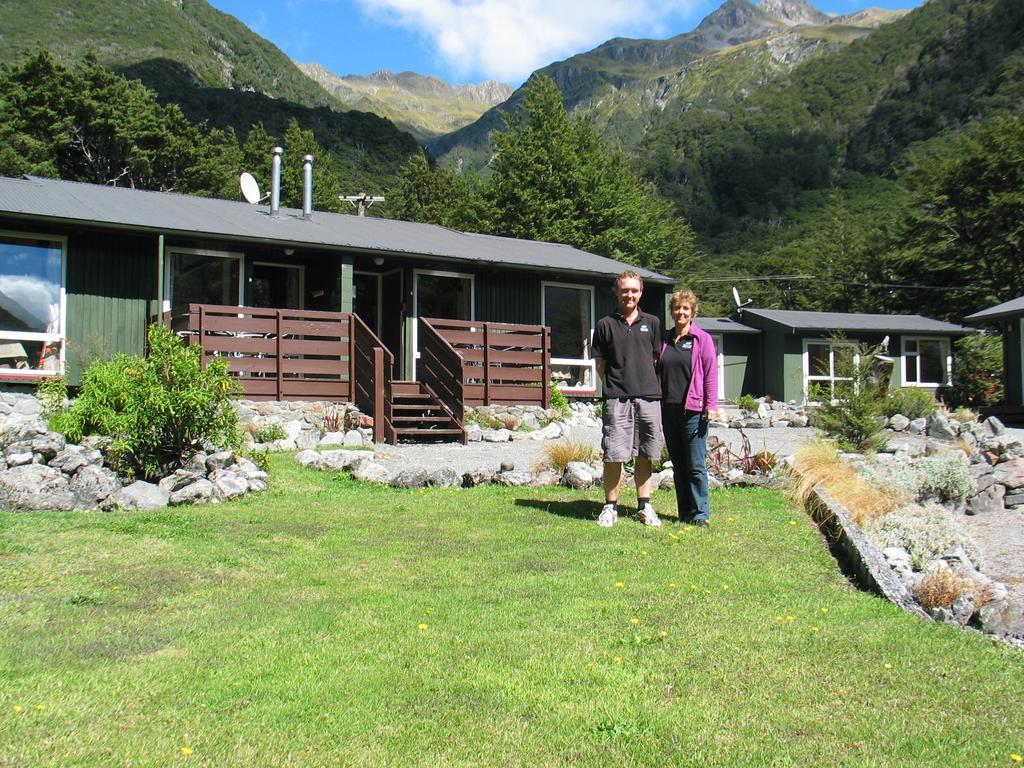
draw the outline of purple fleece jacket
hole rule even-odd
[[[717,353],[711,336],[691,322],[690,333],[695,338],[691,356],[691,379],[684,407],[688,412],[718,411]],[[674,328],[670,328],[666,335],[659,358],[659,362],[674,333]]]

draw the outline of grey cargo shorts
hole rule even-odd
[[[628,398],[607,399],[604,404],[602,439],[601,445],[604,455],[604,461],[613,463],[626,462],[639,455],[655,460],[660,460],[664,441],[662,430],[660,401]]]

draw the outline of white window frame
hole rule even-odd
[[[59,344],[58,365],[57,370],[25,369],[0,369],[0,380],[22,379],[35,380],[64,374],[66,362],[66,324],[67,236],[0,229],[0,240],[7,238],[14,239],[31,239],[59,244],[61,252],[60,286],[58,295],[59,313],[59,330],[56,334],[21,331],[0,331],[0,341],[41,341],[45,343],[55,343]]]
[[[541,281],[541,325],[547,325],[545,291],[549,287],[565,288],[586,291],[589,295],[589,328],[587,332],[585,356],[580,358],[551,358],[550,363],[552,368],[560,366],[586,367],[590,369],[590,380],[595,384],[590,387],[576,387],[559,385],[560,390],[567,393],[584,395],[589,394],[595,394],[597,390],[597,377],[596,364],[592,354],[592,344],[595,322],[595,304],[594,287],[589,285],[549,281]]]
[[[717,360],[717,370],[718,374],[717,381],[717,396],[720,401],[725,399],[725,374],[724,351],[724,338],[723,334],[717,333],[712,333],[711,336],[715,345]]]
[[[952,346],[948,337],[934,336],[902,336],[901,345],[902,368],[901,372],[902,386],[908,387],[935,388],[952,384]],[[927,382],[921,381],[920,358],[920,345],[921,341],[936,342],[940,343],[940,354],[944,351],[944,382]],[[909,381],[907,374],[911,363],[915,365],[917,381]],[[908,342],[917,342],[917,351],[912,352],[907,350]]]
[[[416,377],[417,360],[420,356],[418,345],[418,322],[419,318],[418,293],[418,279],[420,275],[428,275],[461,279],[469,278],[470,284],[470,321],[475,321],[475,274],[437,270],[413,269],[413,311],[411,315],[412,325],[412,335],[413,355],[412,364],[414,381]]]
[[[838,342],[825,338],[804,338],[803,343],[802,363],[803,367],[803,390],[805,403],[813,403],[818,402],[810,400],[810,384],[818,382],[832,382],[830,388],[834,396],[834,381],[851,381],[852,377],[839,377],[835,375],[835,347],[854,347],[854,362],[855,366],[859,364],[860,360],[857,341],[846,341]],[[829,366],[830,372],[829,376],[812,375],[810,371],[809,353],[808,349],[810,345],[823,345],[829,347]]]
[[[164,275],[165,294],[163,298],[163,309],[165,313],[171,310],[171,297],[173,293],[172,261],[174,253],[179,253],[229,259],[235,259],[239,260],[238,294],[239,308],[244,306],[245,255],[243,252],[172,246],[165,246]]]
[[[288,263],[259,260],[252,260],[251,267],[262,266],[267,266],[279,268],[298,270],[298,302],[299,306],[293,309],[303,310],[305,307],[305,264],[297,263]],[[240,295],[240,302],[244,301],[241,293]],[[181,252],[177,249],[172,249],[176,252]],[[240,306],[246,306],[243,302]]]

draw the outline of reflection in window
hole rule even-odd
[[[589,391],[596,389],[596,370],[592,361],[590,346],[592,333],[593,301],[593,291],[589,287],[568,285],[546,284],[543,288],[543,321],[550,329],[551,358],[552,378],[561,389],[572,391]]]
[[[908,385],[936,386],[949,383],[948,356],[949,356],[947,339],[922,338],[905,338],[903,342],[904,352],[904,383]]]
[[[61,301],[63,247],[60,241],[32,237],[0,234],[0,369],[7,369],[8,373],[16,371],[60,371],[63,345],[63,324]]]
[[[239,306],[240,257],[233,256],[175,251],[170,254],[171,307],[176,308],[192,303]]]
[[[849,343],[809,342],[806,345],[805,392],[809,400],[818,401],[835,398],[836,394],[836,382],[852,382],[852,373],[860,358],[855,345]]]

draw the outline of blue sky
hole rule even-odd
[[[302,62],[317,62],[338,75],[365,74],[382,69],[435,75],[450,83],[479,82],[491,78],[519,86],[531,72],[547,64],[593,48],[611,37],[664,38],[692,30],[703,17],[720,5],[720,0],[370,0],[210,0],[213,6],[238,18],[255,32],[272,41],[292,59]],[[871,6],[892,9],[915,7],[923,0],[819,0],[813,4],[824,12],[843,14]]]

